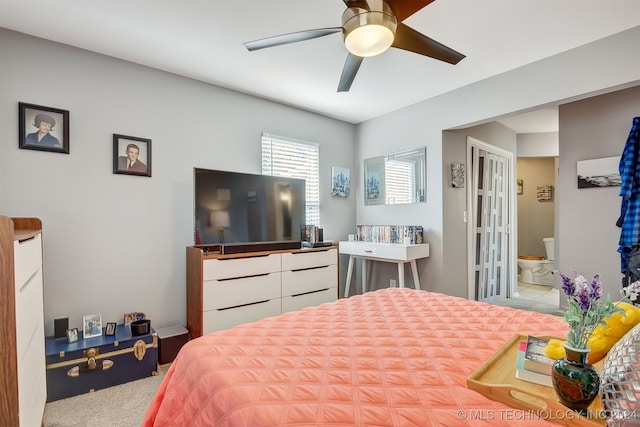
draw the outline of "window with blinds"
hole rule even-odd
[[[276,176],[305,179],[306,183],[306,224],[313,225],[320,225],[319,200],[319,144],[295,140],[294,139],[263,133],[262,138],[262,174]]]
[[[416,193],[415,182],[415,165],[410,162],[391,160],[385,162],[386,204],[403,203],[414,203]]]

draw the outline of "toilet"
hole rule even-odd
[[[531,255],[522,255],[518,257],[518,265],[520,269],[520,276],[519,281],[525,283],[543,285],[554,285],[554,279],[553,272],[555,263],[554,250],[555,240],[553,237],[543,238],[547,257]]]

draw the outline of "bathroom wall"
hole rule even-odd
[[[543,238],[554,236],[555,185],[555,157],[518,157],[517,162],[517,178],[523,181],[523,192],[517,196],[518,250],[518,255],[539,255],[546,256]],[[552,185],[552,199],[548,201],[539,201],[537,197],[537,186]]]

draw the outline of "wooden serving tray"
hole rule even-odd
[[[586,426],[606,426],[606,420],[602,417],[603,409],[599,396],[588,409],[588,417],[579,415],[560,403],[553,388],[515,378],[515,370],[517,353],[520,342],[527,340],[527,336],[518,334],[512,338],[497,352],[467,379],[468,388],[477,391],[492,400],[500,402],[516,409],[529,411],[551,422],[571,426],[581,427]],[[600,362],[594,366],[599,369]],[[547,339],[552,337],[543,337]]]

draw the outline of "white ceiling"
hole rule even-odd
[[[628,29],[640,25],[640,0],[437,0],[407,19],[403,23],[468,56],[456,66],[397,49],[391,49],[377,57],[365,59],[349,92],[338,94],[336,90],[347,52],[339,33],[312,40],[251,52],[243,46],[243,42],[306,29],[338,26],[345,6],[342,0],[0,0],[0,26],[13,30],[130,61],[265,98],[353,123],[359,123],[460,87]],[[550,116],[546,110],[542,113],[530,113],[526,127],[528,132],[557,132],[557,109],[555,129],[547,123],[535,128],[532,117]],[[519,132],[523,129],[513,118],[500,121]]]

